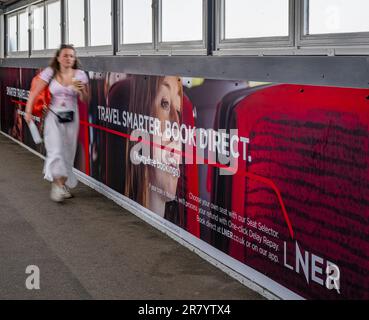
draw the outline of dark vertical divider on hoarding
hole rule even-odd
[[[207,55],[212,55],[212,54],[215,49],[215,19],[215,13],[216,15],[215,8],[215,2],[212,0],[207,0],[207,10],[208,8],[207,17],[208,21],[207,22],[207,26],[208,30],[207,35]]]

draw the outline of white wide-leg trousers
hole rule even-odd
[[[79,130],[79,116],[77,111],[74,116],[74,121],[70,123],[59,123],[56,115],[49,111],[45,119],[44,132],[44,139],[46,151],[46,158],[43,171],[45,179],[51,182],[53,182],[55,178],[67,177],[66,184],[69,188],[73,188],[77,186],[78,181],[72,170],[73,169],[77,146],[77,142]]]

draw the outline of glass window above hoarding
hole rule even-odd
[[[352,33],[369,32],[369,21],[368,17],[369,7],[369,1],[365,0],[327,0],[323,1],[313,0],[308,0],[306,8],[307,23],[305,26],[305,34],[310,35],[344,33]]]
[[[111,10],[111,0],[90,0],[90,45],[93,46],[112,45],[112,28],[111,21],[112,23]]]
[[[16,52],[18,48],[17,43],[17,16],[16,15],[8,17],[7,23],[8,31],[8,51],[11,52]]]
[[[44,45],[44,7],[42,6],[38,6],[33,9],[32,20],[32,50],[42,50],[45,48]]]
[[[61,14],[60,1],[55,1],[57,2],[53,2],[46,5],[47,23],[47,49],[55,49],[59,47],[61,42]]]
[[[162,0],[161,17],[161,38],[163,42],[199,41],[203,39],[203,2],[200,0],[189,0],[185,1],[179,0]]]
[[[68,36],[68,42],[76,47],[81,47],[85,46],[85,26],[84,19],[85,17],[84,0],[68,0],[67,5],[67,14]]]
[[[126,44],[152,43],[153,39],[152,1],[150,0],[125,0],[121,2],[122,18],[122,27],[123,29],[121,43]]]
[[[224,32],[224,39],[226,39],[272,37],[284,37],[289,35],[289,0],[276,0],[272,1],[266,0],[260,0],[256,1],[252,0],[225,0],[224,7],[224,15],[225,19]]]

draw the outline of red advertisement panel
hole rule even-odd
[[[250,81],[213,80],[175,76],[151,76],[116,73],[101,73],[87,72],[90,80],[90,105],[79,103],[80,131],[75,167],[89,176],[121,194],[122,198],[137,204],[159,220],[180,229],[186,239],[202,249],[212,247],[210,255],[226,264],[279,296],[285,291],[309,299],[369,299],[369,184],[368,180],[369,150],[369,109],[368,90],[281,84],[263,84]],[[1,130],[41,153],[45,153],[43,146],[34,144],[22,117],[31,81],[38,70],[2,68],[1,73]],[[42,119],[36,123],[42,130]]]

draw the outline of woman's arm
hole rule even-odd
[[[35,85],[33,89],[31,91],[29,95],[25,110],[25,119],[27,122],[28,124],[32,119],[32,114],[34,102],[35,98],[40,94],[42,90],[44,90],[48,83],[38,77],[39,78],[35,79]]]
[[[85,103],[88,103],[89,97],[89,88],[88,84],[83,84],[82,81],[75,81],[74,83],[74,87],[78,94],[80,100]]]
[[[89,97],[89,88],[88,84],[84,84],[79,96],[80,100],[84,102],[84,103],[88,103]]]

